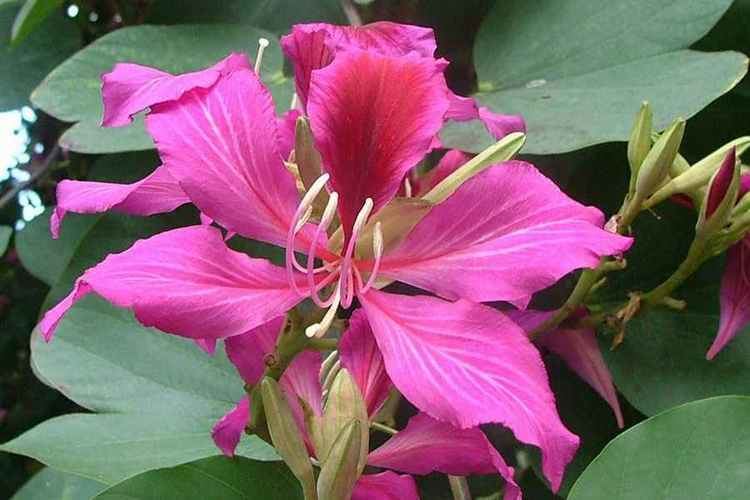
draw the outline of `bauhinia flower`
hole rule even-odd
[[[541,448],[544,472],[555,490],[579,442],[561,423],[539,354],[518,325],[484,302],[506,301],[524,309],[533,294],[575,269],[596,266],[602,256],[623,253],[632,240],[604,231],[602,213],[572,201],[530,164],[511,160],[464,176],[448,175],[422,198],[396,198],[410,170],[434,147],[436,136],[458,99],[447,89],[443,74],[446,62],[433,58],[434,38],[427,30],[379,23],[372,28],[299,27],[283,42],[297,69],[297,87],[323,169],[300,199],[297,179],[287,167],[271,96],[242,55],[232,55],[208,70],[177,76],[131,64],[119,64],[104,77],[105,125],[121,125],[147,107],[146,126],[156,144],[164,169],[201,213],[231,233],[285,247],[285,268],[229,249],[219,229],[206,225],[175,229],[138,242],[83,273],[68,296],[43,317],[41,331],[50,340],[64,313],[85,295],[94,291],[117,306],[131,308],[142,324],[199,341],[209,350],[217,339],[225,339],[231,357],[234,341],[255,339],[257,332],[308,298],[321,309],[321,320],[306,327],[308,336],[324,336],[340,308],[350,308],[357,299],[368,320],[390,380],[404,396],[431,419],[461,430],[496,422],[509,427],[520,441]],[[423,289],[423,295],[407,296],[380,290],[394,280]],[[321,62],[307,63],[302,49],[327,56]],[[315,201],[326,198],[318,220],[312,211]],[[408,209],[410,224],[398,225]],[[247,404],[241,403],[236,412],[247,413]],[[296,254],[307,255],[301,264]]]
[[[352,498],[361,500],[379,498],[419,499],[412,475],[424,475],[434,472],[456,475],[485,474],[500,473],[506,480],[505,500],[521,499],[520,491],[513,478],[513,472],[479,428],[460,429],[448,423],[437,420],[424,413],[420,413],[410,419],[406,427],[382,445],[368,453],[367,465],[387,470],[380,473],[362,475],[356,483]],[[358,309],[352,316],[348,330],[343,335],[339,351],[341,367],[351,374],[361,394],[370,421],[374,420],[387,397],[392,384],[384,368],[383,359],[363,311]],[[304,416],[300,400],[318,418],[323,414],[320,352],[305,351],[292,362],[281,378],[281,385],[300,432],[304,437],[311,455],[320,459],[320,443],[314,443],[313,432]],[[263,375],[265,357],[273,352],[283,321],[279,318],[248,334],[227,339],[226,345],[228,355],[247,384],[255,386]],[[213,436],[224,453],[231,456],[250,420],[250,400],[244,397],[214,428]]]

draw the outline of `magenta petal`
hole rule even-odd
[[[361,476],[358,480],[352,495],[351,500],[419,500],[419,496],[416,484],[413,478],[408,475],[399,475],[391,471],[387,471],[377,474],[369,474]]]
[[[215,354],[217,339],[194,339],[195,344],[205,352],[210,355],[214,355]]]
[[[474,99],[470,97],[463,97],[449,92],[450,106],[445,118],[448,120],[461,121],[469,121],[478,119],[483,123],[490,134],[496,139],[500,139],[506,135],[515,132],[526,132],[525,120],[519,115],[505,115],[492,112],[489,108],[483,107],[479,107]]]
[[[478,427],[463,429],[457,428],[448,423],[436,420],[423,412],[410,419],[406,427],[380,447],[371,452],[368,458],[368,464],[411,474],[424,475],[434,472],[463,476],[477,474],[500,473],[508,483],[507,490],[519,491],[513,477],[514,470],[507,465],[497,451]],[[506,492],[506,499],[515,497],[509,497]]]
[[[156,141],[157,148],[164,164],[196,206],[208,216],[229,230],[247,237],[281,245],[285,244],[287,235],[299,198],[294,179],[284,165],[278,146],[279,142],[276,119],[270,94],[252,70],[238,70],[223,76],[209,89],[197,89],[183,95],[179,100],[155,105],[146,119],[147,129]]]
[[[622,253],[630,247],[633,240],[602,230],[603,216],[599,210],[584,206],[567,197],[549,180],[528,163],[512,161],[492,167],[464,183],[453,195],[437,206],[414,228],[401,245],[383,259],[381,269],[382,275],[426,289],[448,299],[462,298],[478,302],[506,300],[524,308],[533,293],[553,284],[574,269],[595,267],[602,256]]]
[[[360,298],[383,356],[388,374],[402,394],[420,409],[434,418],[448,422],[460,428],[470,428],[486,423],[500,423],[511,429],[520,441],[540,447],[543,458],[543,471],[556,491],[559,486],[566,466],[574,456],[579,439],[565,428],[558,415],[541,358],[523,331],[499,311],[466,301],[451,303],[436,298],[423,296],[411,297],[370,291]]]
[[[246,333],[225,339],[225,349],[228,357],[246,383],[250,385],[256,384],[261,378],[266,367],[265,360],[266,356],[273,352],[279,335],[284,323],[284,316],[280,316],[261,325]]]
[[[133,309],[138,320],[146,326],[152,326],[169,333],[191,338],[223,338],[239,335],[283,314],[304,298],[291,289],[284,270],[262,259],[255,259],[229,249],[225,244],[220,230],[207,226],[193,226],[169,231],[135,243],[130,249],[118,254],[111,254],[101,263],[88,270],[77,280],[73,291],[57,305],[46,313],[41,322],[41,330],[46,340],[51,338],[61,318],[74,303],[90,292],[95,292],[117,306]],[[299,284],[301,288],[304,276],[299,275]]]
[[[183,94],[193,89],[211,87],[223,74],[236,69],[249,68],[246,56],[239,54],[232,54],[209,69],[175,76],[155,68],[129,63],[117,63],[111,72],[102,75],[102,92],[104,108],[102,125],[106,127],[114,127],[128,125],[133,115],[155,104],[179,99]]]
[[[356,382],[361,391],[370,416],[374,416],[383,404],[387,398],[392,384],[385,369],[382,355],[377,346],[369,324],[363,310],[359,309],[352,314],[349,323],[349,327],[340,340],[339,349],[341,365],[348,370]]]
[[[226,456],[233,457],[238,444],[250,419],[250,403],[249,398],[245,396],[226,414],[215,424],[212,430],[212,437],[216,445],[222,452]]]
[[[711,360],[735,337],[738,332],[750,323],[750,237],[745,237],[745,239],[732,246],[727,253],[726,267],[723,274],[720,292],[720,320],[719,329],[712,345],[707,353],[706,358]]]
[[[448,104],[445,94],[445,82],[438,62],[412,54],[401,57],[384,56],[357,50],[340,53],[328,67],[313,72],[308,105],[312,130],[326,170],[331,176],[330,184],[333,190],[339,193],[339,211],[346,234],[351,229],[354,219],[368,197],[373,199],[376,211],[394,196],[406,174],[429,151],[432,139],[439,129]]]
[[[330,41],[329,29],[330,25],[316,23],[293,26],[291,33],[281,38],[281,45],[284,52],[291,61],[294,69],[296,92],[303,106],[307,103],[312,71],[327,66],[333,59],[334,51]]]
[[[297,118],[302,115],[301,111],[295,109],[288,111],[281,117],[277,118],[277,122],[279,137],[278,149],[283,160],[287,160],[295,146],[295,134]]]
[[[725,196],[732,182],[736,160],[736,149],[733,147],[727,154],[711,182],[707,199],[705,214],[706,218],[710,217],[715,211]]]
[[[50,226],[53,238],[58,238],[61,224],[67,212],[87,214],[105,212],[110,210],[133,215],[151,215],[170,211],[190,201],[177,183],[164,166],[160,166],[151,174],[145,178],[132,184],[63,180],[57,185],[57,205],[51,217]]]
[[[280,383],[289,400],[289,405],[300,429],[304,434],[306,429],[303,409],[299,401],[303,400],[315,415],[322,415],[322,387],[319,377],[322,361],[320,352],[312,351],[304,351],[297,356],[283,374]]]

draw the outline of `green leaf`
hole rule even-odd
[[[2,225],[0,228],[0,256],[2,256],[6,251],[8,247],[13,233],[13,229],[9,226]]]
[[[161,415],[103,414],[71,414],[48,420],[13,440],[0,446],[0,450],[28,456],[59,470],[79,475],[110,485],[114,484],[146,471],[173,466],[217,455],[217,449],[210,436],[210,429],[214,421],[209,418],[173,418]],[[242,440],[236,454],[263,460],[277,460],[272,447],[255,437]]]
[[[11,500],[88,500],[93,498],[105,488],[104,484],[82,477],[66,473],[50,468],[45,468],[36,474],[13,496]]]
[[[273,94],[279,111],[288,109],[293,91],[292,81],[282,74],[283,60],[278,40],[271,33],[247,26],[215,24],[208,25],[153,26],[145,25],[123,28],[106,35],[92,43],[59,66],[34,91],[31,98],[34,105],[63,121],[79,122],[61,138],[61,144],[75,151],[97,153],[152,149],[154,145],[144,130],[142,119],[125,128],[109,129],[99,128],[102,110],[101,99],[101,74],[110,71],[115,63],[124,61],[148,65],[173,73],[180,73],[197,70],[210,66],[231,52],[243,52],[255,59],[258,38],[266,36],[271,42],[264,55],[261,73],[265,82]]]
[[[294,500],[303,498],[299,486],[294,478],[282,463],[263,463],[240,458],[230,460],[223,457],[214,457],[167,469],[163,469],[147,472],[116,485],[103,492],[96,499],[101,500],[167,500],[171,499],[188,500],[220,499],[225,500]]]
[[[750,461],[750,431],[746,423],[750,417],[750,397],[726,396],[693,402],[664,412],[641,423],[614,439],[592,463],[575,484],[568,498],[572,500],[639,500],[643,499],[680,500],[685,499],[720,500],[746,498],[750,483],[747,465]]]
[[[63,0],[26,0],[15,18],[12,28],[11,38],[14,45],[18,43],[40,26],[42,22],[46,19],[63,4]]]
[[[346,24],[347,20],[342,12],[339,0],[306,0],[302,3],[298,0],[258,0],[251,2],[244,0],[223,0],[207,9],[204,0],[182,0],[178,10],[170,0],[156,0],[150,8],[147,22],[157,24],[196,23],[216,22],[221,23],[235,23],[259,26],[280,34],[288,31],[293,24],[308,22],[327,22],[335,24]]]
[[[20,6],[20,2],[5,2],[0,5],[0,111],[15,109],[27,104],[32,90],[52,69],[80,47],[80,34],[74,22],[62,16],[51,16],[40,24],[39,30],[44,32],[44,36],[29,37],[11,46],[10,42],[12,27]]]
[[[688,118],[737,84],[747,71],[747,57],[735,52],[707,53],[684,50],[710,30],[730,4],[732,0],[680,0],[655,4],[649,0],[628,0],[614,3],[571,0],[564,3],[516,0],[497,2],[482,25],[476,41],[475,52],[480,91],[477,97],[481,103],[499,112],[523,114],[527,122],[529,139],[525,152],[538,154],[564,152],[607,141],[627,140],[634,115],[643,99],[650,101],[655,111],[655,127],[661,129],[678,117]],[[453,124],[442,136],[450,147],[478,151],[491,142],[487,133],[475,124]]]

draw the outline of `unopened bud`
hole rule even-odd
[[[646,198],[659,188],[662,183],[667,179],[669,171],[675,160],[684,134],[685,126],[685,120],[678,119],[666,130],[660,136],[648,153],[639,168],[635,188],[635,197],[642,199]]]
[[[737,161],[735,148],[732,148],[726,155],[719,168],[710,180],[709,186],[703,201],[697,226],[697,230],[705,234],[713,233],[723,227],[727,222],[738,198],[740,179],[740,166]]]
[[[641,106],[633,125],[627,147],[627,156],[631,171],[631,183],[637,177],[639,169],[651,148],[652,143],[651,138],[652,131],[653,113],[651,108],[648,102],[644,101]]]
[[[310,127],[309,122],[306,117],[301,116],[297,118],[295,129],[295,142],[294,147],[295,159],[302,182],[307,191],[317,179],[323,174],[321,157],[314,144],[314,139]]]
[[[363,423],[357,420],[349,420],[336,437],[332,445],[326,461],[323,463],[317,484],[317,494],[320,499],[331,500],[346,500],[350,499],[356,483],[360,476],[361,470],[358,466],[358,461],[362,445]]]
[[[276,380],[266,376],[262,381],[260,388],[266,419],[273,444],[279,454],[303,487],[304,495],[306,500],[315,499],[315,478],[307,450],[290,408]]]

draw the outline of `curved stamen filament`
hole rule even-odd
[[[334,217],[338,202],[338,193],[332,192],[330,195],[322,216],[320,223],[316,228],[314,235],[309,247],[306,272],[308,285],[313,302],[320,307],[325,307],[316,290],[314,276],[315,271],[314,266],[318,240],[320,236],[321,232],[326,232]]]
[[[381,223],[379,220],[375,226],[373,234],[373,252],[375,261],[366,284],[361,288],[361,292],[364,293],[368,291],[374,284],[377,276],[384,251],[384,239],[382,231]]]
[[[254,67],[254,71],[256,75],[260,76],[260,72],[261,64],[263,56],[265,49],[269,45],[269,41],[265,38],[259,38],[258,43],[258,49],[255,63]]]
[[[294,268],[302,272],[306,272],[306,268],[301,266],[297,261],[294,250],[296,234],[303,228],[309,215],[306,215],[316,197],[324,187],[329,178],[329,174],[323,174],[313,183],[308,191],[303,197],[292,219],[287,236],[285,252],[285,265],[287,273],[287,278],[293,290],[299,295],[303,295],[296,283],[294,276]]]
[[[341,289],[346,292],[342,300],[342,304],[344,308],[348,308],[351,304],[353,297],[354,286],[351,272],[352,258],[359,234],[364,227],[371,212],[374,204],[372,198],[367,198],[364,203],[357,216],[353,225],[352,231],[343,260],[341,270]]]
[[[332,297],[332,303],[319,323],[315,323],[307,327],[305,331],[306,336],[310,338],[315,337],[321,338],[327,332],[335,318],[336,313],[341,302],[341,288],[342,284],[340,280]]]
[[[409,198],[412,197],[413,191],[411,183],[408,177],[407,176],[404,180],[404,191],[405,197]]]

